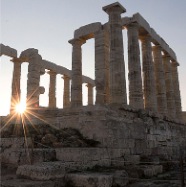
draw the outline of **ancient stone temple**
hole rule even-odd
[[[155,31],[138,12],[130,17],[123,16],[126,10],[120,3],[116,2],[102,8],[108,18],[107,24],[98,22],[83,26],[74,31],[74,38],[68,41],[72,46],[72,70],[68,69],[43,59],[38,50],[31,48],[21,52],[20,56],[17,56],[17,51],[11,47],[1,44],[1,54],[11,57],[14,65],[13,74],[10,114],[1,121],[2,130],[1,153],[1,163],[12,165],[16,170],[17,176],[25,178],[37,181],[34,185],[41,185],[56,186],[70,186],[70,182],[75,186],[103,186],[107,187],[130,186],[134,178],[140,179],[140,172],[145,177],[154,177],[165,170],[163,163],[170,163],[180,158],[180,150],[186,158],[186,126],[183,120],[178,75],[178,68],[179,64],[175,53],[170,47]],[[93,38],[95,42],[95,80],[82,74],[82,45],[86,45],[86,41]],[[24,62],[28,63],[27,96],[27,108],[24,114],[20,115],[16,113],[15,108],[20,101],[21,87],[20,89],[21,66]],[[50,74],[48,107],[40,107],[39,96],[45,92],[45,88],[40,86],[40,77],[46,73]],[[63,109],[58,109],[56,103],[56,77],[59,73],[64,78]],[[124,60],[123,29],[127,29],[128,61],[128,76],[125,72],[126,64]],[[87,96],[88,106],[82,106],[82,83],[86,83],[88,92]],[[15,178],[13,183],[22,184],[19,180]],[[4,186],[11,185],[11,182],[4,181]],[[90,184],[90,179],[94,180],[94,185]],[[127,94],[127,81],[129,90]],[[129,102],[126,101],[128,93]],[[95,95],[93,89],[97,90]],[[15,132],[17,125],[19,129]],[[25,139],[25,132],[28,139]]]

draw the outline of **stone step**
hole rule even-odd
[[[62,180],[64,177],[66,172],[65,165],[64,163],[60,162],[44,162],[33,165],[22,165],[17,168],[16,175],[21,178],[27,178],[33,180],[44,180],[57,179],[61,178]]]
[[[54,150],[56,151],[56,159],[59,161],[61,161],[69,163],[71,162],[76,163],[77,167],[79,165],[81,169],[85,169],[93,167],[96,165],[107,167],[109,167],[111,164],[111,160],[110,156],[105,148],[58,148]]]
[[[114,172],[90,172],[74,173],[70,173],[61,179],[59,179],[45,180],[46,178],[46,174],[44,180],[41,181],[40,179],[34,180],[22,178],[23,179],[17,179],[5,180],[1,181],[1,186],[4,187],[33,187],[37,186],[42,187],[54,187],[58,186],[63,187],[71,187],[69,186],[78,187],[106,187],[119,186],[126,187],[129,181],[128,176],[125,171],[118,171]],[[40,173],[39,176],[41,176]],[[30,174],[33,176],[31,173]]]
[[[10,179],[12,180],[7,180],[1,181],[1,187],[37,187],[35,186],[42,187],[54,187],[56,186],[55,182],[51,181],[36,181],[25,179]],[[59,184],[61,184],[60,187],[66,187],[62,185],[62,183]]]
[[[123,165],[140,164],[140,155],[134,155],[126,154],[125,149],[119,149],[99,148],[81,148],[83,147],[77,148],[73,148],[69,147],[71,148],[57,148],[55,149],[56,153],[56,159],[60,161],[69,162],[81,162],[83,166],[90,165],[97,165],[107,167],[111,166],[122,167]]]
[[[73,174],[68,174],[66,180],[67,186],[82,187],[112,187],[113,181],[113,174],[103,173],[75,173]]]
[[[65,181],[68,185],[69,182],[69,185],[77,187],[107,187],[120,186],[125,187],[129,182],[128,174],[127,174],[125,170],[115,170],[117,171],[104,172],[106,171],[98,172],[88,172],[74,173],[70,173],[66,176]]]
[[[39,164],[31,165],[25,165],[19,166],[16,172],[18,178],[29,179],[29,180],[38,181],[48,181],[52,180],[54,181],[59,180],[68,187],[69,186],[80,187],[84,186],[85,187],[104,187],[121,186],[125,186],[129,181],[127,172],[124,170],[118,170],[114,171],[112,170],[108,171],[102,170],[104,171],[96,171],[72,172],[69,167],[66,166],[66,163],[57,161],[59,162],[44,162]]]
[[[145,177],[152,177],[157,175],[158,174],[162,173],[163,171],[163,166],[161,165],[142,165],[140,166],[139,166],[143,173]]]
[[[6,164],[11,164],[16,166],[21,165],[34,163],[47,162],[51,161],[56,160],[56,154],[54,149],[47,148],[43,149],[44,148],[30,149],[25,149],[22,148],[18,149],[7,149],[1,152],[1,162],[5,163]]]

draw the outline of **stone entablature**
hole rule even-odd
[[[138,13],[135,14],[131,17],[126,17],[122,18],[122,24],[124,28],[127,24],[134,23],[134,22],[138,23],[140,27],[139,32],[142,36],[143,33],[147,33],[149,34],[151,38],[153,43],[156,45],[160,45],[165,52],[168,53],[173,60],[177,60],[176,54],[175,53],[164,40],[164,39],[159,36],[154,29],[150,27],[149,23]]]
[[[17,50],[14,49],[8,46],[6,46],[2,44],[0,44],[0,56],[4,55],[15,58],[17,57]]]

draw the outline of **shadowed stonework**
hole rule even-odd
[[[43,59],[38,50],[31,48],[23,51],[18,58],[16,49],[1,44],[1,55],[11,56],[14,67],[13,72],[10,114],[0,118],[1,128],[1,150],[0,157],[2,165],[1,176],[1,182],[4,187],[13,186],[86,187],[129,187],[150,186],[155,187],[166,186],[173,187],[184,185],[184,170],[186,155],[186,132],[185,115],[182,111],[177,67],[179,66],[175,53],[169,46],[150,26],[146,20],[138,13],[130,17],[121,17],[127,11],[119,2],[102,7],[108,17],[108,22],[103,24],[98,22],[83,26],[74,31],[74,38],[68,41],[72,46],[72,71]],[[86,41],[95,38],[95,80],[82,75],[82,45],[86,45]],[[21,64],[28,62],[27,89],[27,109],[21,114],[16,111],[16,106],[20,103],[20,90]],[[40,86],[40,77],[46,73],[50,74],[48,107],[40,107],[39,102],[39,96],[45,92],[45,88]],[[123,41],[122,29],[127,29],[128,45],[128,62],[129,104],[127,104],[127,96]],[[64,80],[63,105],[62,109],[56,108],[56,77],[59,73]],[[87,90],[88,106],[82,106],[82,83],[87,83]],[[96,91],[96,95],[93,94],[93,87]]]

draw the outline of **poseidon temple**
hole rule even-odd
[[[9,56],[13,65],[13,72],[10,113],[7,117],[1,117],[1,143],[2,182],[3,186],[42,186],[113,187],[127,187],[148,186],[144,179],[148,180],[149,186],[158,187],[166,185],[170,187],[175,184],[165,177],[171,174],[167,172],[173,168],[174,172],[179,172],[174,179],[179,184],[184,184],[184,164],[186,157],[186,125],[184,121],[185,112],[182,112],[178,73],[179,64],[175,53],[170,47],[138,12],[130,17],[122,17],[126,11],[120,3],[116,2],[102,8],[108,18],[108,22],[103,24],[99,22],[92,23],[81,27],[74,31],[74,37],[68,41],[72,48],[72,70],[43,59],[38,50],[33,48],[26,49],[17,56],[17,51],[11,47],[1,44],[1,55]],[[90,38],[95,40],[95,80],[82,74],[82,47]],[[20,114],[15,109],[21,98],[21,92],[20,81],[22,72],[21,67],[24,63],[28,63],[27,85],[27,107],[24,113]],[[40,85],[40,78],[46,74],[49,76],[49,82],[48,107],[40,106],[40,94],[45,93],[45,88]],[[56,79],[57,75],[61,75],[64,81],[63,100],[63,108],[57,108]],[[128,54],[127,67],[124,61],[123,30],[127,30],[127,42]],[[86,84],[88,106],[83,106],[82,84]],[[11,181],[7,179],[7,173],[12,175]],[[159,183],[155,184],[158,177]]]

